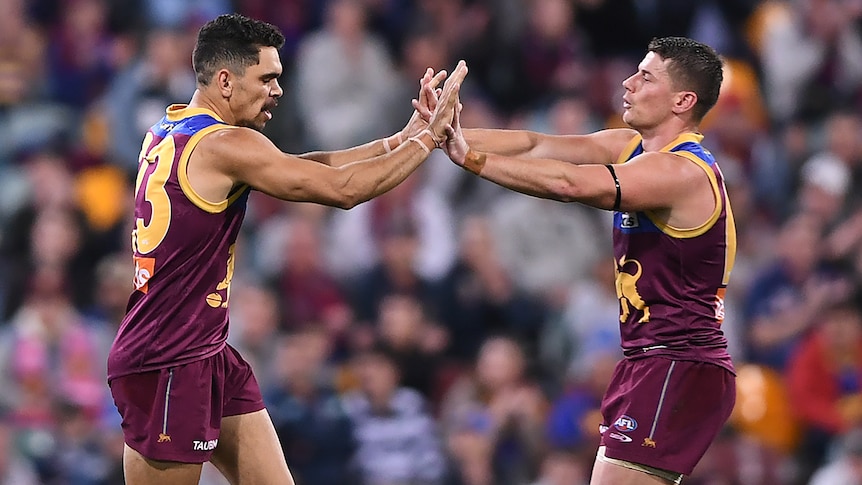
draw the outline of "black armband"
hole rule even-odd
[[[619,181],[616,175],[615,170],[612,165],[608,164],[606,167],[609,171],[613,178],[615,185],[616,192],[614,205],[613,208],[614,211],[619,211],[621,202],[621,189]]]

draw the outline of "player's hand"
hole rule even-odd
[[[465,139],[460,122],[460,115],[463,108],[462,104],[459,99],[454,111],[452,123],[446,126],[446,134],[447,138],[443,147],[449,157],[452,161],[460,166],[464,165],[465,158],[470,148]]]
[[[459,101],[459,93],[460,87],[468,71],[466,64],[462,59],[458,64],[451,76],[447,79],[441,92],[437,104],[429,121],[428,129],[433,137],[437,146],[442,146],[446,139],[447,127],[450,128],[455,114],[455,107]]]
[[[420,89],[418,95],[418,99],[412,99],[411,102],[414,108],[414,112],[401,132],[401,139],[405,140],[410,137],[418,135],[422,130],[426,129],[437,104],[437,97],[440,91],[437,86],[447,78],[447,73],[444,69],[435,74],[430,66],[420,80]]]
[[[436,108],[439,97],[442,93],[442,89],[436,87],[443,79],[433,84],[427,81],[428,77],[426,71],[426,75],[420,81],[420,90],[419,99],[413,99],[411,102],[416,112],[427,124],[430,120],[431,116]]]

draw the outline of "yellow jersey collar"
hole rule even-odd
[[[193,116],[203,114],[209,115],[218,121],[224,123],[224,122],[214,111],[204,108],[191,108],[184,104],[172,104],[166,108],[166,116],[169,121],[176,121]]]

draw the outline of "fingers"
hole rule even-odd
[[[434,74],[433,69],[429,67],[426,71],[424,75],[420,80],[420,88],[418,104],[412,102],[413,106],[426,120],[430,117],[432,112],[436,109],[439,94],[439,90],[436,86],[447,77],[447,73],[444,69]]]
[[[440,89],[434,89],[429,85],[425,85],[422,89],[422,94],[426,103],[431,110],[435,109],[438,102]]]
[[[457,82],[460,84],[468,73],[468,69],[465,60],[460,60],[457,65],[455,70],[453,73],[453,77],[456,78]]]
[[[422,119],[427,120],[431,119],[431,115],[433,114],[434,108],[429,107],[428,103],[424,103],[419,101],[415,99],[411,99],[409,104],[412,104],[414,109],[418,112]],[[436,102],[435,107],[436,109]]]
[[[432,89],[437,87],[441,82],[446,79],[447,75],[447,70],[440,70],[437,74],[433,75],[427,85],[431,87]],[[431,72],[433,72],[433,69],[429,68],[427,69]]]
[[[447,112],[454,111],[454,108],[459,98],[460,84],[456,83],[449,85],[449,81],[447,81],[447,86],[445,87],[443,92],[438,100],[438,105],[436,111],[442,110]]]
[[[415,110],[421,115],[423,119],[429,119],[432,113],[436,108],[438,102],[437,98],[429,86],[423,85],[419,94],[419,99],[412,99],[411,103]]]
[[[460,101],[460,99],[457,99],[454,113],[453,118],[452,124],[460,129],[460,117],[462,109],[463,109],[463,105]]]
[[[444,95],[447,88],[447,86],[450,90],[452,86],[459,85],[462,83],[468,71],[465,61],[461,60],[457,65],[451,76],[447,79],[444,85]]]
[[[451,138],[455,136],[461,130],[460,119],[460,115],[463,108],[463,104],[457,99],[451,123],[446,125],[445,129],[447,137]]]
[[[444,85],[443,90],[437,102],[444,102],[448,105],[446,109],[452,108],[457,97],[453,97],[453,93],[458,91],[468,71],[465,61],[461,60],[458,64],[450,77],[446,81]]]
[[[466,64],[463,60],[458,63],[455,69],[445,82],[436,104],[434,111],[429,120],[429,127],[436,137],[441,138],[445,137],[446,129],[447,125],[452,125],[455,114],[455,108],[459,102],[459,97],[460,87],[467,73],[467,68]]]

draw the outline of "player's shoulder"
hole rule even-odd
[[[610,128],[597,131],[585,136],[585,137],[606,148],[610,156],[614,160],[618,160],[620,156],[629,152],[633,151],[641,139],[639,134],[636,130],[628,128]]]
[[[628,128],[609,128],[596,131],[586,136],[601,142],[610,146],[623,146],[629,143],[634,139],[639,139],[639,134],[636,130]]]
[[[638,154],[626,162],[627,165],[632,165],[651,166],[658,170],[679,165],[682,158],[688,159],[689,157],[682,153],[676,152],[645,151]],[[686,167],[694,164],[681,164]]]
[[[230,125],[219,125],[217,129],[203,135],[199,141],[196,150],[205,155],[212,156],[224,156],[231,157],[241,153],[246,153],[264,148],[268,148],[273,146],[272,142],[260,132],[249,128]]]

